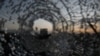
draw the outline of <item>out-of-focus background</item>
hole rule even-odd
[[[100,34],[100,1],[98,0],[0,0],[0,56],[39,56],[37,55],[44,56],[83,56],[100,56]]]

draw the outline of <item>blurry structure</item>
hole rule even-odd
[[[35,33],[35,38],[41,40],[46,39],[50,38],[48,37],[52,35],[50,34],[48,34],[48,30],[46,28],[42,28],[41,30],[40,28],[40,33]]]
[[[40,34],[43,35],[48,35],[48,30],[44,28],[45,29],[40,29]]]

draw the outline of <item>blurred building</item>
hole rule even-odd
[[[48,30],[45,28],[41,29],[40,30],[40,34],[43,35],[48,35]]]

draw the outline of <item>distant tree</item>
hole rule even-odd
[[[71,0],[59,0],[63,5],[66,10],[67,15],[66,15],[70,20],[69,19],[70,22],[69,27],[71,32],[74,32],[74,21],[73,20],[75,16],[75,15],[73,14],[78,13],[73,10],[75,8],[76,0],[73,4]]]
[[[86,30],[86,23],[88,23],[88,24],[93,30],[96,34],[99,35],[97,34],[96,28],[94,28],[94,26],[91,24],[93,19],[91,18],[90,20],[89,17],[91,16],[92,18],[91,13],[94,13],[95,15],[92,15],[95,16],[96,15],[96,11],[98,11],[98,10],[96,10],[98,6],[98,3],[95,2],[95,0],[92,0],[93,2],[90,3],[89,2],[88,0],[84,0],[83,2],[82,0],[78,0],[79,1],[80,10],[81,12],[80,13],[81,14],[84,21],[82,22],[83,25],[83,22],[86,22],[84,23],[85,29]],[[96,17],[93,18],[96,19]],[[85,6],[86,8],[84,8]],[[85,13],[85,14],[84,13]],[[95,21],[95,20],[94,20]],[[94,23],[95,23],[95,22]],[[95,25],[96,25],[96,24]]]
[[[4,25],[6,21],[3,17],[1,20],[0,18],[0,29],[1,31],[3,27],[4,29]]]
[[[38,27],[35,27],[35,30],[38,31]]]
[[[61,23],[62,21],[62,29],[64,32],[64,21],[62,19]]]

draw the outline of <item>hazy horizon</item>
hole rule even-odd
[[[53,30],[53,26],[51,22],[50,24],[50,22],[43,19],[39,19],[35,21],[34,24],[33,28],[35,31],[35,27],[39,28],[38,29],[38,33],[40,30],[40,29],[45,28],[47,28],[49,32],[52,32]],[[3,29],[12,30],[18,30],[19,26],[19,25],[16,21],[14,25],[13,22],[8,22],[6,23],[5,24],[5,28]],[[75,27],[74,32],[84,32],[84,28],[82,29],[80,29],[80,24],[77,25],[76,23],[75,25],[74,29]],[[100,23],[97,23],[97,31],[100,32],[100,24],[99,26]],[[93,33],[92,32],[94,31],[89,27],[88,26],[87,32]],[[59,25],[59,28],[62,29],[62,27],[63,26]],[[26,26],[25,28],[27,28]]]

